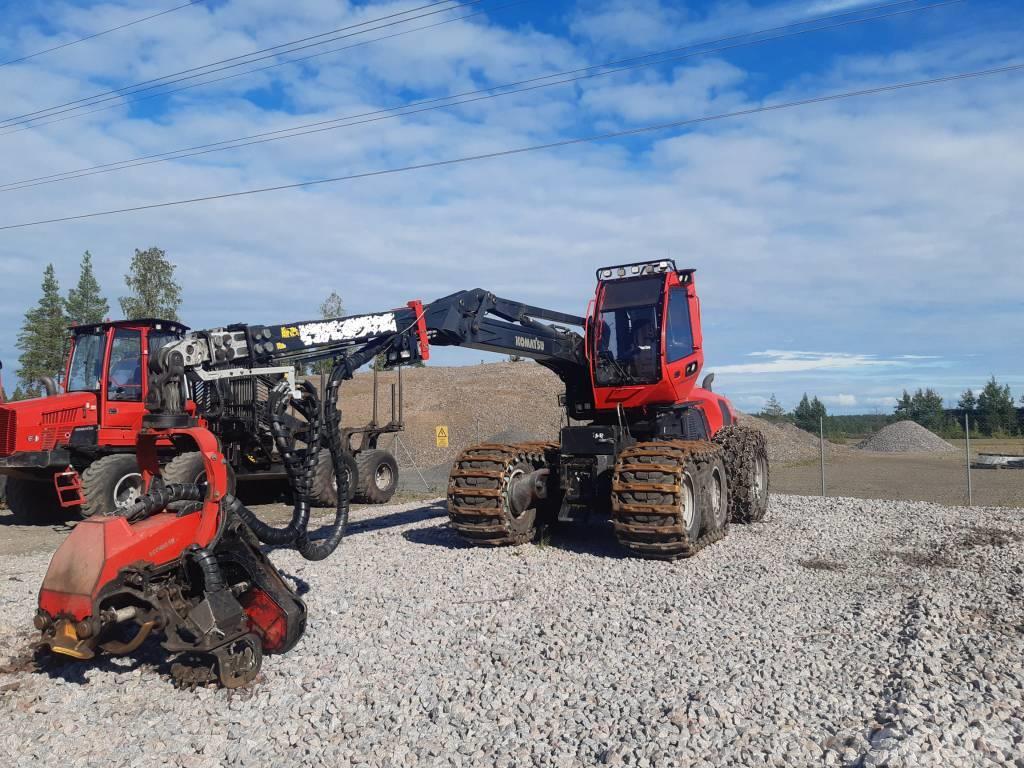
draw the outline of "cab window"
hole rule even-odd
[[[103,358],[105,350],[106,333],[101,331],[90,333],[80,333],[75,336],[73,353],[67,382],[66,391],[99,391],[103,367]]]
[[[691,324],[689,302],[685,288],[673,288],[669,294],[668,320],[666,335],[666,346],[667,362],[672,363],[689,356],[694,352],[693,336]]]
[[[109,400],[130,401],[142,401],[142,361],[141,330],[116,329],[112,343],[108,373],[107,395]]]

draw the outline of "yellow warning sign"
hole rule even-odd
[[[447,426],[438,425],[435,428],[436,447],[446,448],[449,447],[449,434]]]

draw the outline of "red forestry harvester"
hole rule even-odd
[[[529,542],[542,521],[574,522],[609,515],[621,545],[638,556],[668,559],[687,557],[724,536],[729,523],[761,520],[768,503],[768,462],[762,434],[739,424],[729,401],[710,390],[710,376],[698,387],[704,349],[693,272],[666,260],[600,269],[596,296],[585,318],[502,299],[482,289],[463,291],[425,305],[419,302],[385,313],[272,326],[244,325],[189,333],[151,355],[146,410],[137,444],[145,494],[121,517],[93,517],[79,524],[54,556],[41,590],[36,621],[44,648],[75,658],[132,651],[154,631],[164,634],[164,648],[186,660],[175,667],[180,680],[197,683],[216,675],[225,686],[242,685],[256,676],[264,652],[287,651],[304,631],[305,607],[258,548],[258,542],[294,547],[310,560],[325,557],[342,541],[348,509],[337,401],[339,383],[380,354],[390,367],[428,358],[430,345],[466,347],[530,357],[562,378],[568,422],[558,442],[476,445],[465,450],[454,464],[449,482],[448,509],[452,527],[469,543],[489,545]],[[296,504],[290,524],[277,530],[261,522],[231,495],[225,456],[215,436],[186,409],[189,376],[208,382],[277,375],[265,415],[293,487]],[[335,518],[324,537],[306,533],[318,463],[329,459],[340,481]],[[169,483],[161,475],[160,447],[201,455],[206,484]],[[322,404],[312,385],[294,386],[294,362],[319,358],[335,361]],[[299,447],[284,411],[291,405],[304,416],[306,449]],[[125,625],[138,625],[132,640],[118,640]]]

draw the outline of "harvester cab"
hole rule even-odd
[[[592,317],[589,345],[595,392],[595,404],[598,409],[630,408],[685,401],[695,386],[695,379],[703,365],[698,299],[694,287],[693,270],[677,271],[673,261],[664,261],[604,268],[597,271],[598,285]]]
[[[60,390],[51,379],[42,380],[47,396],[0,405],[0,474],[8,476],[8,503],[16,517],[24,522],[60,517],[78,508],[83,515],[108,514],[130,507],[141,490],[141,478],[134,460],[136,436],[141,426],[148,386],[148,361],[165,343],[182,338],[188,328],[176,322],[156,319],[140,319],[75,326],[71,330],[71,343]],[[83,488],[84,474],[79,472],[91,466],[89,491]]]

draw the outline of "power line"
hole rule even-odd
[[[190,0],[190,1],[144,17],[71,41],[0,63],[0,67],[22,62],[44,54],[75,45],[146,21],[204,2],[204,0]]]
[[[28,113],[0,119],[0,129],[22,124],[36,118],[50,117],[165,86],[268,59],[362,34],[468,6],[478,4],[485,0],[467,0],[450,5],[456,0],[441,0],[413,9],[346,26],[324,33],[180,71],[166,75]],[[394,20],[377,26],[313,42],[306,41],[373,24],[427,8],[433,8],[439,5],[448,5],[449,7],[426,12],[409,18]],[[289,48],[284,51],[276,50],[281,48]]]
[[[625,137],[727,119],[821,103],[871,95],[1024,70],[1024,63],[934,78],[900,83],[803,99],[696,118],[675,121],[521,147],[379,170],[252,189],[115,209],[0,226],[0,231],[149,210],[224,199],[390,175],[411,171],[443,167],[472,162]]]
[[[949,5],[964,0],[943,0],[937,3],[839,22],[834,24],[793,30],[793,26],[805,26],[851,15],[850,13],[836,14],[787,25],[696,43],[690,45],[541,76],[506,84],[408,103],[404,105],[300,125],[282,129],[118,161],[65,172],[0,184],[0,192],[12,191],[118,171],[136,167],[234,149],[411,115],[580,81],[586,79],[675,62],[697,56],[707,55],[808,33],[819,32]],[[693,48],[775,32],[787,30],[775,35],[719,47],[681,53]],[[861,10],[859,14],[907,4],[900,2]],[[502,89],[512,89],[497,93],[491,93]]]
[[[533,0],[513,0],[502,4],[449,19],[381,36],[364,41],[300,57],[289,59],[264,66],[140,97],[82,112],[78,112],[42,122],[34,122],[45,118],[36,118],[11,125],[22,125],[11,130],[0,132],[0,137],[90,115],[156,98],[164,97],[187,90],[265,71],[290,64],[298,63],[322,56],[344,51],[438,27],[474,17],[506,9]],[[0,125],[0,131],[5,126]],[[84,109],[86,105],[77,109]]]

